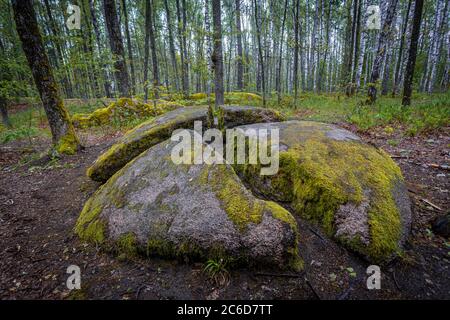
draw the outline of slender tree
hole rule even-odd
[[[168,36],[170,55],[173,70],[175,87],[175,88],[177,92],[180,88],[179,81],[178,66],[175,51],[175,47],[174,43],[172,27],[171,18],[171,14],[168,2],[168,0],[164,0],[164,6],[166,14],[167,28],[168,32]]]
[[[258,48],[259,63],[261,70],[262,96],[263,94],[263,105],[265,108],[266,104],[266,88],[265,69],[263,55],[263,51],[261,37],[261,26],[259,22],[260,21],[258,11],[259,3],[257,3],[257,0],[254,0],[255,21],[256,31],[257,44]]]
[[[115,76],[118,86],[119,94],[124,97],[129,97],[131,93],[129,82],[129,77],[125,60],[125,56],[123,43],[117,13],[117,8],[115,0],[103,0],[106,24],[108,32],[111,50],[114,56],[114,60]]]
[[[405,74],[403,93],[403,97],[402,102],[403,106],[408,106],[411,104],[412,86],[413,79],[416,60],[417,52],[418,38],[419,40],[421,22],[422,18],[422,12],[423,8],[424,0],[415,0],[414,12],[413,23],[411,34],[410,46],[408,55],[408,59],[406,67]]]
[[[285,0],[285,1],[282,24],[281,29],[281,40],[279,46],[279,58],[278,65],[276,73],[276,89],[278,96],[278,103],[282,102],[281,101],[281,75],[282,63],[283,49],[284,35],[286,20],[288,4],[289,0]]]
[[[150,39],[151,19],[150,15],[151,13],[151,8],[150,10],[151,5],[150,0],[145,0],[145,30],[144,53],[144,71],[143,69],[144,74],[143,78],[144,82],[144,101],[147,102],[148,98],[148,85],[149,81],[148,80],[149,58]]]
[[[402,63],[403,51],[404,49],[406,33],[408,25],[408,19],[410,12],[411,8],[412,0],[408,0],[407,8],[403,19],[403,25],[402,32],[400,40],[400,45],[394,76],[394,80],[392,94],[394,97],[397,93],[397,92],[400,80],[400,70]]]
[[[387,47],[388,39],[390,35],[392,22],[393,22],[398,2],[398,0],[391,0],[387,9],[387,11],[379,38],[378,43],[378,47],[377,52],[373,66],[371,74],[370,82],[368,89],[368,96],[367,103],[371,104],[375,103],[377,96],[377,86],[376,84],[379,79],[380,75],[380,71],[382,67],[382,63],[386,53]]]
[[[222,34],[221,11],[221,0],[212,0],[213,31],[214,49],[212,57],[213,66],[215,75],[214,85],[215,89],[215,105],[216,107],[220,106],[224,104],[224,96],[223,73],[223,64],[222,41]]]
[[[131,91],[134,95],[135,93],[136,81],[133,54],[133,50],[132,48],[130,32],[129,28],[128,11],[126,3],[126,0],[122,0],[122,6],[124,18],[125,30],[127,46],[129,65],[130,65],[131,81],[131,86],[132,86]]]
[[[298,60],[299,50],[300,42],[299,44],[300,14],[300,0],[295,0],[294,3],[294,11],[293,9],[294,15],[293,13],[294,19],[294,43],[293,74],[294,96],[294,105],[297,106],[298,88]]]
[[[186,9],[186,5],[185,0],[182,0],[182,7],[180,3],[180,0],[176,0],[176,7],[178,24],[178,28],[179,44],[181,52],[180,56],[181,56],[182,85],[184,96],[187,98],[189,95],[189,65],[188,60],[189,58],[187,52],[187,32]]]
[[[159,91],[158,93],[160,83],[159,78],[159,73],[156,44],[154,27],[153,18],[153,12],[152,8],[153,4],[152,0],[148,5],[146,10],[148,10],[149,11],[148,16],[149,20],[148,25],[149,23],[148,30],[149,36],[151,52],[152,56],[153,78],[154,97],[155,99],[159,99]]]
[[[243,89],[243,56],[242,41],[241,18],[240,0],[235,0],[235,7],[236,25],[237,55],[236,60],[237,58],[237,89],[240,91],[244,90]]]
[[[92,23],[96,41],[98,53],[101,60],[101,55],[104,48],[102,44],[102,40],[97,19],[97,13],[94,6],[93,0],[89,0],[89,5],[91,16]],[[103,74],[103,81],[104,89],[106,97],[111,98],[112,96],[110,82],[107,70],[107,64],[103,62],[101,66]]]

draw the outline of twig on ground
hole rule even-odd
[[[444,211],[442,209],[428,200],[424,198],[421,198],[421,202],[422,201],[430,206],[435,209],[440,211]]]

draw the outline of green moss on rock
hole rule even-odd
[[[400,250],[399,245],[402,235],[402,224],[399,210],[392,192],[397,183],[404,183],[400,169],[385,152],[360,142],[360,141],[333,139],[326,135],[326,131],[312,130],[316,133],[305,138],[285,137],[290,134],[299,134],[298,130],[284,130],[280,137],[289,145],[288,150],[280,152],[279,171],[276,176],[262,177],[258,174],[260,169],[260,165],[237,165],[236,168],[248,183],[256,188],[266,196],[275,200],[289,203],[296,214],[321,226],[328,236],[335,236],[337,232],[336,214],[343,204],[351,203],[357,206],[366,201],[370,201],[367,217],[370,240],[368,244],[358,237],[336,236],[339,241],[354,250],[374,261],[384,261]]]
[[[135,100],[128,98],[121,98],[106,107],[98,109],[89,114],[82,113],[80,114],[74,114],[72,117],[72,121],[77,128],[87,128],[96,126],[109,125],[114,122],[123,123],[133,120],[158,116],[172,110],[183,107],[183,106],[171,101],[158,100],[148,103],[144,103],[139,100]]]

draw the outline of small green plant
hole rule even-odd
[[[387,142],[389,145],[394,147],[399,145],[399,140],[394,139],[391,139],[387,140]]]
[[[210,259],[206,262],[204,267],[203,270],[208,277],[212,280],[218,285],[222,285],[226,284],[229,280],[229,274],[227,268],[228,261],[223,259],[223,258],[218,259],[220,260]]]

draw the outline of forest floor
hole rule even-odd
[[[305,262],[305,269],[298,274],[267,270],[229,270],[224,274],[226,281],[217,281],[203,271],[204,264],[190,261],[168,261],[156,258],[133,258],[121,259],[92,245],[80,242],[72,230],[85,202],[99,185],[87,179],[85,172],[92,162],[122,134],[124,130],[83,130],[78,133],[86,148],[76,155],[52,161],[35,156],[50,147],[50,137],[40,136],[12,140],[0,146],[0,299],[405,299],[450,299],[450,242],[431,231],[430,223],[435,217],[450,212],[450,183],[448,167],[450,156],[450,127],[442,127],[436,131],[411,137],[405,134],[406,127],[398,126],[393,131],[380,126],[363,131],[354,124],[337,119],[335,123],[357,133],[367,142],[385,149],[400,166],[406,179],[413,206],[412,230],[403,255],[382,268],[381,290],[368,290],[366,284],[368,263],[329,240],[313,227],[299,220],[300,253]],[[81,290],[69,291],[66,286],[68,265],[78,265],[81,269]],[[309,111],[292,112],[293,117],[309,118]]]

